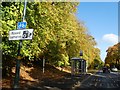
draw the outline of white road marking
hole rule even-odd
[[[99,86],[100,86],[101,88],[102,84],[101,82]]]

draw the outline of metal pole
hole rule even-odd
[[[43,74],[45,71],[45,59],[43,57]]]
[[[16,62],[16,68],[15,75],[14,84],[14,88],[19,88],[20,86],[19,87],[20,74],[20,58],[21,60],[20,56],[21,58],[20,51],[22,47],[22,40],[20,40],[18,47],[18,52],[17,57],[18,55]],[[23,16],[23,20],[21,21],[25,21],[25,17],[26,11],[27,0],[25,0],[24,7]]]
[[[27,0],[25,0],[24,6],[23,17],[23,21],[25,21],[26,9],[27,4]]]

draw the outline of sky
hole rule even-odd
[[[76,0],[74,1],[86,2],[116,2],[120,1],[120,0]]]
[[[84,22],[85,27],[87,27],[87,29],[90,35],[92,35],[95,39],[96,43],[97,41],[97,46],[101,51],[101,58],[103,62],[105,58],[107,53],[106,54],[106,49],[107,51],[108,47],[112,46],[117,43],[118,43],[118,2],[93,2],[96,0],[89,0],[89,1],[94,1],[92,2],[87,2],[88,0],[84,0],[85,1],[83,2],[82,2],[83,0],[80,0],[81,1],[78,7],[78,9],[76,15],[78,19],[79,20],[83,22]],[[109,0],[104,0],[107,1]]]

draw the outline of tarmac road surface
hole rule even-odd
[[[75,89],[86,88],[118,88],[120,90],[120,73],[117,72],[103,73],[101,70],[96,73],[92,75],[86,79],[82,81],[78,87]]]

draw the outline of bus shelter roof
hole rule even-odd
[[[81,61],[82,60],[87,61],[81,58],[75,57],[74,57],[70,59],[75,60]]]

